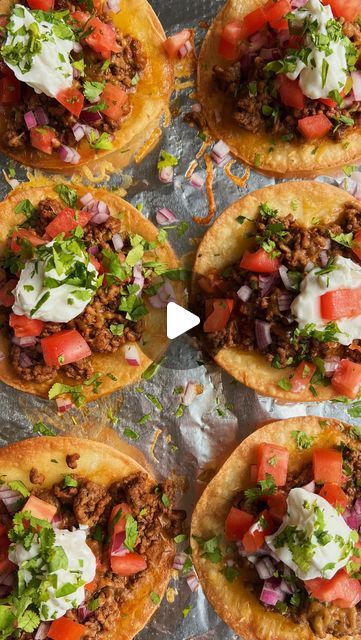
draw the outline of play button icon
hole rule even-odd
[[[200,324],[200,318],[181,306],[171,301],[167,306],[167,335],[168,339],[172,340],[180,336],[196,326]]]

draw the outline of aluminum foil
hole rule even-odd
[[[257,395],[214,366],[200,351],[192,338],[184,336],[173,342],[156,374],[152,378],[77,410],[58,416],[53,404],[14,390],[0,383],[0,445],[34,435],[33,424],[41,420],[59,432],[99,439],[115,446],[125,441],[129,447],[129,452],[146,465],[151,465],[158,476],[174,475],[185,480],[185,490],[181,505],[188,512],[187,526],[196,501],[206,484],[226,457],[256,426],[267,420],[316,414],[355,423],[360,422],[349,414],[350,407],[339,403],[282,404],[272,399]],[[197,130],[184,123],[183,117],[196,101],[194,85],[173,94],[171,113],[176,113],[157,147],[143,162],[111,176],[107,187],[125,189],[126,198],[136,205],[142,202],[144,215],[154,221],[157,209],[166,205],[174,212],[179,220],[187,223],[188,228],[180,238],[177,228],[169,231],[169,240],[180,257],[189,265],[197,245],[207,227],[193,223],[192,215],[206,215],[208,208],[205,188],[195,189],[184,175],[202,144]],[[200,588],[192,594],[185,579],[174,572],[168,591],[157,614],[139,636],[139,640],[158,640],[172,638],[176,640],[233,640],[236,635],[222,623],[206,600]],[[186,27],[195,27],[197,48],[205,33],[204,22],[210,22],[222,4],[222,0],[153,0],[152,4],[168,34]],[[275,182],[253,171],[243,189],[228,179],[223,167],[215,167],[214,188],[218,215],[232,202],[253,190]],[[156,166],[161,147],[179,158],[173,183],[165,186],[159,182]],[[180,415],[181,394],[188,382],[197,383],[200,394]],[[11,188],[3,179],[0,184],[0,194],[3,198]],[[26,170],[15,165],[17,180],[26,179]],[[231,170],[241,176],[245,168],[237,162]],[[205,178],[204,160],[200,159],[197,170]],[[2,169],[8,171],[9,161],[3,156],[1,160]]]

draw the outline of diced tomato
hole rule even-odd
[[[111,556],[111,567],[112,571],[118,575],[123,576],[129,576],[137,573],[146,569],[147,567],[147,562],[142,556],[134,552],[130,552],[122,556]]]
[[[101,55],[105,59],[109,58],[112,52],[116,53],[120,51],[121,49],[116,40],[116,32],[113,26],[110,24],[102,22],[98,17],[93,17],[86,23],[87,30],[92,28],[92,33],[85,38],[86,43],[95,51]]]
[[[126,521],[126,515],[131,513],[129,506],[125,503],[116,504],[112,509],[108,524],[110,534],[114,536],[115,535],[124,531],[125,531]],[[118,513],[121,512],[121,514]]]
[[[226,519],[225,524],[225,535],[228,541],[236,542],[241,540],[245,533],[247,532],[254,521],[254,517],[253,515],[239,509],[232,507]]]
[[[169,58],[173,58],[174,59],[178,57],[180,50],[191,37],[191,33],[189,29],[183,29],[183,30],[166,39],[163,43],[163,46]]]
[[[333,100],[329,98],[320,98],[319,101],[323,104],[330,107],[335,108],[338,106],[336,102]],[[340,91],[340,94],[343,98],[346,94],[346,91],[343,89],[344,90]]]
[[[111,83],[107,83],[101,95],[101,100],[106,103],[107,107],[102,110],[104,114],[108,116],[112,120],[116,121],[120,120],[123,114],[123,104],[127,101],[128,97],[126,92],[120,86]]]
[[[71,113],[77,117],[79,117],[84,105],[84,96],[78,89],[74,87],[70,87],[59,92],[56,97],[57,101],[66,109]]]
[[[342,513],[346,508],[348,504],[348,500],[347,496],[338,484],[333,482],[329,483],[326,483],[322,488],[319,495],[329,502],[331,505]]]
[[[33,230],[29,229],[21,228],[17,228],[13,233],[11,239],[10,246],[12,253],[19,253],[21,250],[21,239],[29,243],[34,247],[40,246],[45,243],[45,240],[39,237]]]
[[[95,577],[90,583],[88,583],[85,585],[85,589],[90,593],[92,593],[95,589],[97,586],[98,581]]]
[[[90,262],[98,272],[99,273],[101,272],[101,268],[102,266],[100,262],[92,255],[89,255],[89,258]]]
[[[252,464],[250,467],[250,480],[255,483],[257,482],[257,478],[258,470],[257,464]]]
[[[291,382],[291,390],[296,393],[300,392],[308,388],[310,384],[312,378],[316,370],[316,366],[312,363],[307,361],[302,361],[296,368],[293,375]]]
[[[329,321],[352,317],[356,316],[361,314],[361,289],[355,288],[351,289],[341,289],[327,292],[320,297],[320,305],[321,317],[325,320]]]
[[[324,137],[332,128],[332,124],[330,120],[323,114],[318,114],[313,116],[309,116],[298,120],[298,128],[302,135],[307,139],[316,139]]]
[[[210,332],[221,331],[225,328],[227,324],[233,309],[234,303],[233,299],[212,299],[206,301],[206,319],[203,326],[203,330],[207,333]]]
[[[82,211],[77,212],[71,208],[65,208],[57,214],[55,218],[48,224],[45,230],[46,235],[51,238],[54,238],[61,233],[63,233],[67,236],[79,225],[83,227],[88,223],[92,216],[92,214],[88,212]]]
[[[258,8],[245,16],[243,23],[247,33],[247,36],[253,35],[255,33],[261,30],[265,24],[266,24],[267,20],[264,13],[263,8]]]
[[[281,522],[287,510],[287,499],[285,494],[281,492],[278,492],[274,494],[267,497],[267,502],[269,510],[271,516],[275,522]]]
[[[299,85],[298,80],[291,80],[285,75],[278,75],[278,87],[281,100],[284,104],[295,109],[303,109],[305,105],[305,98],[303,93]]]
[[[262,443],[258,445],[257,452],[257,461],[258,465],[257,482],[265,480],[268,473],[273,477],[275,483],[278,487],[282,486],[286,483],[288,467],[289,455],[288,449],[284,447],[267,443]]]
[[[355,233],[354,238],[352,245],[352,251],[357,257],[361,262],[361,229],[360,229]]]
[[[43,127],[34,127],[30,129],[30,136],[31,146],[47,154],[51,155],[53,150],[53,143],[57,138],[54,129],[45,126]]]
[[[314,479],[317,484],[322,484],[331,483],[340,485],[342,480],[342,456],[341,452],[331,448],[313,449],[313,465]]]
[[[323,4],[330,4],[334,16],[338,18],[343,17],[346,21],[354,22],[357,16],[361,15],[361,0],[323,0]]]
[[[288,21],[285,19],[283,18],[277,21],[272,21],[271,20],[270,25],[274,30],[279,31],[284,31],[288,29]]]
[[[63,616],[52,622],[46,636],[52,640],[80,640],[86,632],[86,628],[85,626],[74,621],[67,617]]]
[[[6,76],[0,79],[0,104],[5,106],[10,105],[18,104],[20,102],[21,92],[21,88],[19,80],[15,76],[11,71]]]
[[[79,332],[73,329],[69,329],[46,337],[41,339],[41,345],[45,362],[49,367],[58,367],[81,360],[86,357],[91,355],[91,349]]]
[[[11,307],[14,303],[14,296],[12,293],[16,286],[18,281],[14,279],[11,279],[0,287],[0,306]]]
[[[198,283],[202,290],[210,294],[218,293],[218,294],[223,292],[225,281],[218,273],[214,271],[215,272],[211,272],[206,276],[201,276],[198,281]]]
[[[31,495],[25,504],[22,509],[23,512],[30,512],[33,517],[50,522],[52,522],[57,510],[56,506],[45,501],[40,499],[33,495]]]
[[[291,5],[289,0],[279,0],[275,2],[274,0],[271,0],[263,7],[263,11],[266,19],[269,22],[275,21],[275,22],[280,20],[291,11]]]
[[[33,336],[35,337],[40,335],[43,329],[45,323],[41,320],[28,318],[27,316],[23,315],[18,315],[14,313],[11,313],[9,319],[9,324],[11,328],[13,328],[16,337],[28,337]]]
[[[248,32],[243,22],[235,20],[225,25],[221,33],[218,52],[222,57],[228,60],[235,60],[239,55],[239,43],[248,37]]]
[[[230,43],[221,36],[219,42],[218,52],[220,56],[229,61],[236,61],[239,55],[239,50],[237,45]]]
[[[54,7],[54,1],[52,0],[27,0],[30,9],[35,10],[49,11],[53,9]]]
[[[1,16],[0,17],[0,27],[6,27],[9,21],[8,16],[3,15]],[[10,71],[10,70],[7,66],[8,71]],[[4,64],[3,62],[2,64]],[[5,75],[7,75],[6,73]]]
[[[355,399],[360,391],[361,381],[361,364],[346,359],[340,360],[340,362],[331,380],[332,387],[336,393],[351,399]]]
[[[297,35],[291,35],[287,43],[288,48],[297,49],[297,50],[300,49],[302,41],[302,40],[301,36]]]
[[[280,264],[279,258],[272,258],[263,248],[259,248],[258,250],[254,252],[246,251],[242,257],[240,264],[241,268],[258,273],[271,273],[275,272],[279,268]]]
[[[265,510],[258,517],[255,523],[250,528],[248,532],[243,536],[242,543],[245,549],[249,553],[253,553],[263,546],[266,536],[272,533],[276,528],[269,511]]]
[[[344,608],[350,608],[355,606],[361,599],[361,585],[358,580],[349,576],[343,568],[336,573],[334,577],[330,579],[322,578],[317,578],[310,580],[304,582],[306,589],[312,597],[323,602],[334,602],[338,606]]]

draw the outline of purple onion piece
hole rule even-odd
[[[276,270],[276,272],[269,275],[259,275],[258,278],[259,289],[261,297],[264,297],[271,293],[279,279],[279,274]]]
[[[271,333],[271,326],[269,322],[264,321],[256,319],[255,322],[255,333],[258,349],[263,352],[272,342]]]
[[[242,302],[247,302],[250,298],[252,294],[252,288],[247,285],[243,285],[237,292],[237,296],[239,297]]]

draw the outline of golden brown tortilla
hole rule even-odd
[[[288,447],[290,453],[289,468],[290,473],[299,471],[312,460],[312,449],[304,450],[298,449],[291,435],[293,430],[302,430],[309,436],[315,436],[315,447],[331,447],[343,441],[347,443],[352,440],[348,432],[350,427],[335,420],[326,420],[316,417],[300,417],[273,422],[257,430],[243,441],[233,453],[207,487],[197,505],[192,518],[191,536],[198,536],[207,539],[224,534],[224,523],[235,496],[244,489],[250,486],[250,465],[256,462],[256,447],[261,441]],[[319,640],[308,625],[301,621],[297,623],[277,612],[267,611],[244,582],[245,570],[231,584],[220,571],[220,567],[201,556],[199,544],[191,537],[194,563],[199,579],[207,597],[218,614],[236,633],[246,640]],[[361,634],[345,635],[340,640],[360,640]],[[323,640],[333,640],[334,636],[328,633]]]
[[[132,159],[137,151],[144,145],[158,125],[162,114],[167,107],[173,83],[173,69],[162,45],[166,37],[161,24],[147,0],[128,0],[120,4],[121,8],[119,14],[109,13],[115,27],[125,34],[129,34],[141,42],[147,61],[146,67],[138,83],[135,94],[130,94],[131,112],[121,125],[113,141],[113,151],[99,151],[91,148],[85,138],[81,140],[78,148],[81,158],[77,165],[70,165],[61,161],[57,153],[46,155],[30,146],[25,149],[12,149],[3,143],[3,133],[6,129],[7,118],[11,117],[9,109],[0,115],[0,150],[24,165],[61,173],[73,173],[77,167],[108,155],[110,160],[115,151],[117,167],[126,166]],[[0,14],[7,14],[13,4],[13,0],[0,0]],[[148,152],[153,148],[150,144]]]
[[[166,335],[166,309],[155,309],[148,305],[149,313],[144,319],[144,328],[141,341],[137,343],[141,364],[137,367],[130,366],[126,361],[121,348],[113,354],[95,353],[91,356],[95,372],[100,372],[102,375],[99,393],[94,393],[91,386],[84,386],[83,390],[87,401],[93,400],[134,382],[139,379],[141,375],[166,349],[168,342]],[[108,204],[112,216],[121,218],[126,231],[140,235],[150,242],[157,241],[158,229],[136,209],[120,197],[103,189],[94,189],[72,185],[80,197],[89,191],[97,199],[103,200]],[[59,199],[58,195],[51,186],[35,188],[20,186],[8,196],[0,206],[0,256],[4,251],[7,237],[14,226],[21,224],[24,218],[15,212],[16,205],[23,199],[29,199],[34,206],[45,198]],[[0,380],[18,389],[43,397],[48,397],[48,391],[55,381],[74,386],[78,382],[64,376],[60,370],[58,376],[51,382],[36,383],[22,380],[17,376],[8,359],[4,358],[0,363]],[[168,265],[170,269],[177,268],[179,262],[167,241],[162,247],[158,245],[157,249],[149,253],[150,257]],[[9,341],[5,331],[0,329],[0,351],[7,355],[9,351]],[[179,301],[181,301],[183,288],[178,282],[174,282],[173,287]],[[141,348],[142,340],[146,343],[146,352]],[[117,377],[115,381],[106,374]]]
[[[0,465],[5,481],[21,480],[30,490],[34,488],[29,481],[29,470],[35,466],[39,472],[44,474],[45,480],[43,487],[50,487],[55,483],[60,482],[69,471],[66,461],[66,455],[78,452],[80,456],[75,473],[107,487],[114,482],[119,481],[133,473],[142,472],[149,476],[148,472],[130,457],[117,450],[98,441],[69,437],[44,437],[25,440],[0,448]],[[115,632],[106,636],[108,640],[130,640],[141,631],[158,607],[150,598],[150,593],[155,592],[162,598],[169,581],[175,551],[173,542],[165,537],[154,544],[154,560],[137,584],[132,597],[121,605]],[[54,458],[59,463],[53,464]]]
[[[254,191],[230,206],[224,211],[206,233],[199,247],[194,267],[194,285],[199,276],[206,275],[213,270],[221,273],[228,266],[238,261],[248,247],[252,246],[252,240],[247,239],[247,233],[253,231],[253,224],[246,220],[241,226],[236,220],[237,216],[242,215],[251,220],[257,218],[260,204],[266,202],[273,208],[277,209],[280,217],[292,214],[297,221],[307,227],[311,227],[316,219],[325,224],[336,221],[346,203],[360,204],[343,189],[320,183],[308,181],[292,181]],[[282,378],[288,378],[293,368],[278,370],[272,367],[260,353],[225,347],[216,352],[215,361],[236,379],[261,394],[274,397],[284,401],[319,401],[329,399],[335,396],[331,387],[317,386],[318,397],[314,397],[308,389],[298,393],[281,389],[277,383]]]
[[[232,101],[229,95],[219,90],[212,79],[212,71],[215,64],[226,68],[233,65],[218,54],[218,46],[221,30],[228,23],[234,20],[240,20],[250,12],[265,4],[267,0],[228,0],[223,9],[219,12],[210,28],[202,46],[198,66],[198,83],[199,97],[208,125],[213,136],[223,140],[228,144],[233,154],[242,161],[264,173],[282,177],[309,177],[323,174],[346,164],[356,162],[361,158],[361,127],[355,128],[343,134],[342,141],[337,142],[328,138],[312,141],[283,141],[265,133],[252,133],[239,126],[232,118]]]

